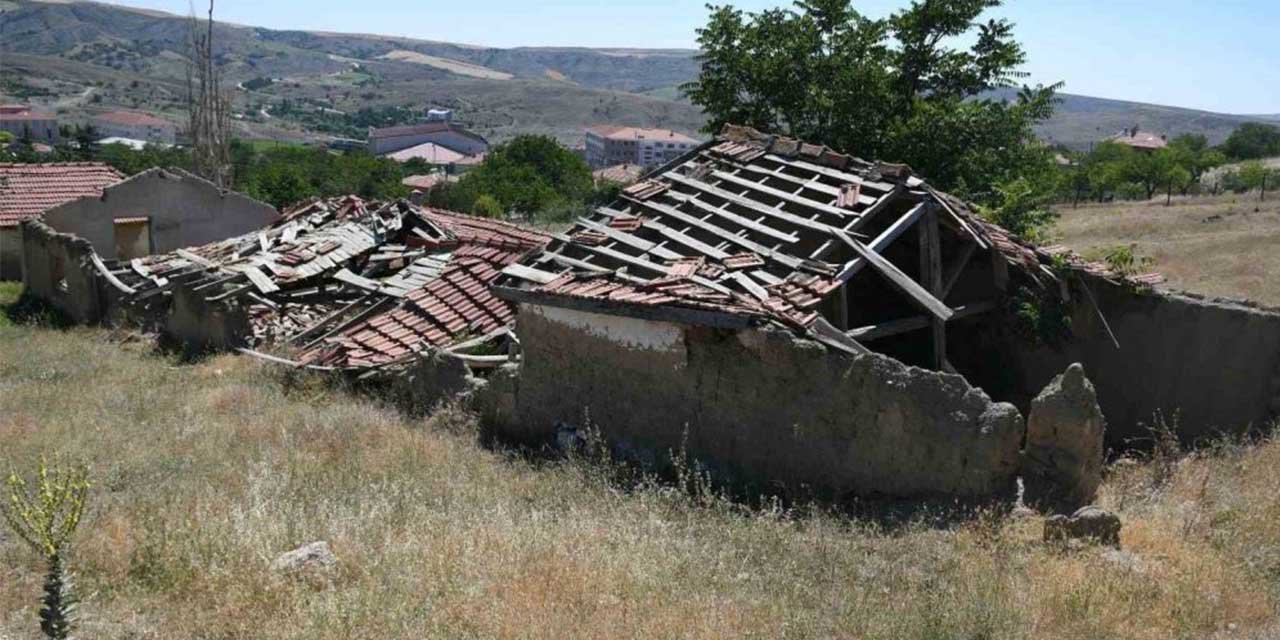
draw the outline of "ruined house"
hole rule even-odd
[[[845,495],[988,495],[1008,488],[1019,470],[1030,398],[1076,360],[1096,383],[1113,444],[1141,433],[1141,421],[1160,409],[1182,412],[1186,437],[1258,424],[1270,415],[1280,379],[1280,315],[1151,291],[1158,276],[1125,277],[1077,258],[1031,247],[973,216],[963,203],[934,189],[904,166],[868,162],[818,146],[729,126],[716,139],[658,169],[535,254],[507,269],[495,288],[499,297],[521,304],[516,329],[523,353],[519,369],[503,382],[506,398],[486,409],[495,428],[520,441],[550,441],[557,432],[591,423],[618,449],[646,459],[683,449],[723,477],[770,487]],[[1069,330],[1059,337],[1041,335],[1022,305],[1060,318]]]
[[[43,217],[45,223],[59,232],[76,235],[90,242],[101,259],[125,261],[155,253],[165,253],[181,248],[201,245],[255,231],[275,221],[279,216],[274,207],[239,193],[223,189],[204,179],[178,168],[153,168],[111,185],[98,193],[68,201],[45,211]]]

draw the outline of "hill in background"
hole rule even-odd
[[[697,76],[696,51],[668,49],[498,48],[375,35],[278,30],[219,23],[217,30],[218,56],[226,77],[240,87],[235,99],[243,136],[295,139],[362,136],[367,127],[406,123],[428,106],[452,107],[466,124],[497,142],[523,132],[550,134],[571,145],[581,141],[583,127],[603,123],[659,127],[695,134],[705,122],[700,110],[682,99],[677,86]],[[188,20],[181,16],[96,3],[72,1],[0,0],[0,96],[53,108],[71,122],[106,108],[146,109],[179,119],[184,91]],[[1038,130],[1047,141],[1079,149],[1130,126],[1166,134],[1201,133],[1217,144],[1243,121],[1280,121],[1280,115],[1245,116],[1064,94],[1056,116]]]

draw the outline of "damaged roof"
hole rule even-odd
[[[712,140],[624,189],[619,199],[583,218],[539,252],[505,270],[497,293],[507,300],[661,318],[664,310],[680,310],[679,319],[716,326],[734,327],[774,322],[811,335],[832,333],[819,307],[865,268],[880,273],[912,303],[944,322],[958,311],[940,301],[976,251],[996,251],[1005,263],[1035,279],[1054,276],[1047,266],[1052,258],[976,217],[964,202],[932,188],[906,166],[866,161],[824,147],[731,125]],[[892,242],[927,215],[936,216],[958,258],[948,285],[929,289],[911,266],[912,276],[881,255]]]
[[[252,332],[244,341],[249,347],[290,344],[300,348],[302,365],[336,368],[365,368],[393,364],[431,348],[457,347],[458,343],[485,336],[495,339],[508,330],[514,318],[514,305],[493,296],[489,286],[501,269],[550,240],[547,235],[511,224],[416,206],[406,201],[383,203],[348,197],[308,201],[286,211],[280,222],[259,232],[198,247],[112,265],[99,261],[100,272],[138,309],[157,302],[166,307],[169,294],[180,290],[210,303],[243,306]]]
[[[81,162],[77,163],[54,163],[38,164],[0,163],[0,227],[14,227],[24,220],[31,219],[56,206],[84,197],[100,197],[105,188],[125,179],[125,175],[104,163]]]

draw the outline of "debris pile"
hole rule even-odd
[[[307,201],[285,212],[280,222],[259,232],[177,252],[136,259],[122,265],[100,264],[102,275],[119,291],[125,304],[139,317],[161,318],[173,315],[174,297],[194,299],[204,317],[221,312],[241,318],[234,341],[245,350],[287,345],[301,350],[304,364],[326,368],[359,369],[400,363],[429,348],[486,348],[500,352],[515,309],[488,294],[488,284],[502,268],[549,240],[544,234],[507,224],[419,207],[408,202],[367,202],[353,195],[334,199]]]

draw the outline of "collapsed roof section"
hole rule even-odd
[[[624,190],[619,200],[580,220],[566,234],[557,234],[547,248],[508,268],[498,283],[498,295],[512,301],[731,328],[767,323],[781,324],[844,351],[865,352],[862,342],[932,327],[934,367],[946,368],[944,323],[992,310],[1009,277],[1010,265],[1032,278],[1053,277],[1034,250],[972,215],[964,203],[932,188],[905,166],[864,161],[823,147],[729,125],[717,137]]]
[[[100,272],[136,310],[159,306],[167,316],[173,293],[196,297],[204,304],[244,309],[248,327],[239,341],[250,350],[277,344],[301,347],[303,364],[322,367],[363,368],[396,364],[430,348],[454,348],[484,336],[486,343],[502,340],[514,314],[510,304],[492,297],[487,288],[500,269],[550,239],[542,234],[508,224],[418,207],[405,201],[382,203],[347,197],[305,202],[285,212],[280,222],[259,232],[177,252],[136,259],[126,264],[97,263]]]

